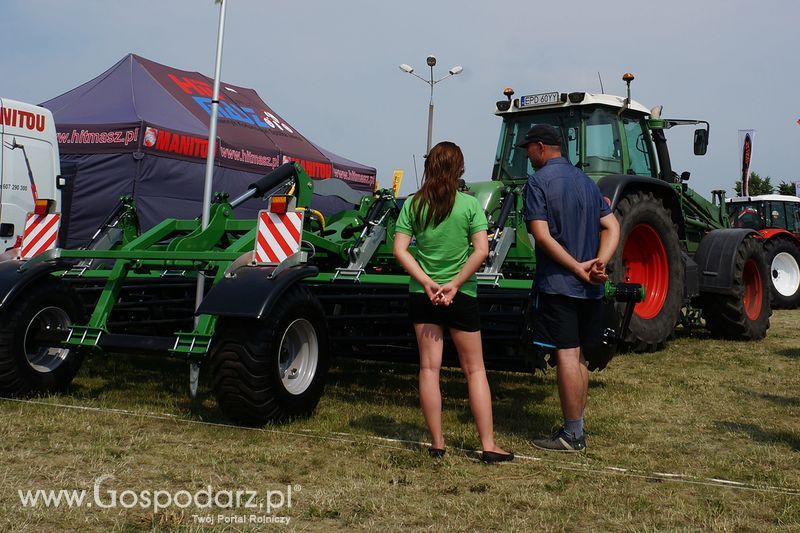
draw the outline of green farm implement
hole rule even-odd
[[[11,260],[0,263],[0,394],[25,395],[61,390],[69,385],[87,354],[151,353],[182,358],[192,365],[191,382],[195,383],[197,365],[206,366],[211,388],[224,414],[241,423],[257,424],[309,414],[318,405],[330,360],[336,357],[416,361],[416,343],[407,316],[408,277],[392,257],[393,237],[399,201],[387,190],[351,199],[353,208],[325,218],[311,206],[314,183],[299,164],[287,163],[260,179],[246,193],[231,201],[224,192],[216,195],[206,229],[196,220],[168,219],[140,233],[133,200],[124,198],[85,250],[53,249],[27,261]],[[715,334],[757,339],[765,334],[770,314],[763,255],[750,230],[729,230],[721,197],[713,204],[692,192],[671,170],[663,131],[682,121],[666,121],[627,98],[579,93],[549,93],[512,100],[497,103],[503,126],[492,180],[462,185],[465,192],[475,196],[489,219],[490,254],[477,276],[484,352],[488,367],[515,370],[546,365],[545,357],[529,340],[529,296],[535,269],[534,247],[523,219],[525,175],[532,170],[514,142],[534,123],[550,123],[563,130],[565,156],[594,178],[621,221],[623,242],[610,267],[613,282],[606,285],[605,342],[586,350],[591,369],[604,369],[620,342],[635,349],[657,349],[667,340],[682,317],[688,322],[703,321]],[[256,220],[236,219],[236,207],[252,198],[265,198],[267,207]],[[704,151],[708,129],[698,134],[698,151]],[[205,288],[199,299],[195,292],[201,275]]]

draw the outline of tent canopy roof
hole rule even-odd
[[[128,54],[113,66],[95,78],[40,105],[52,110],[59,134],[60,149],[66,153],[107,153],[131,151],[146,151],[169,157],[197,160],[205,158],[210,117],[213,80],[197,72],[186,71],[163,65],[134,54]],[[218,165],[253,172],[266,172],[288,160],[299,161],[310,175],[317,178],[337,177],[350,182],[353,187],[365,190],[374,186],[376,170],[332,153],[313,144],[266,104],[255,90],[221,82],[218,133]]]

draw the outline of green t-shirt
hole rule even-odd
[[[487,230],[487,219],[477,200],[473,197],[457,191],[451,214],[438,225],[414,231],[412,213],[413,196],[409,197],[403,205],[395,226],[396,232],[416,237],[417,260],[422,270],[438,284],[444,284],[452,280],[462,268],[471,252],[471,244],[470,237],[476,232]],[[477,296],[477,279],[474,275],[460,287],[460,292],[473,297]],[[423,287],[411,277],[409,291],[416,293],[424,293]]]

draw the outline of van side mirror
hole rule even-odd
[[[695,130],[694,135],[694,155],[705,155],[707,151],[708,143],[708,130],[706,129],[700,128]]]

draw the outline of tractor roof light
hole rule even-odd
[[[514,94],[514,90],[512,88],[508,87],[503,90],[503,94],[508,99],[504,101],[502,100],[496,102],[496,109],[501,112],[510,110],[511,104],[511,99]]]
[[[634,80],[634,76],[631,72],[626,72],[622,78],[627,86],[627,96],[622,106],[616,115],[619,117],[627,110],[629,109],[631,101],[631,92],[630,83]]]
[[[631,83],[635,78],[633,74],[628,72],[623,75],[622,79],[626,83],[627,87],[627,94],[626,105],[629,105],[631,100],[631,92],[630,87]]]

